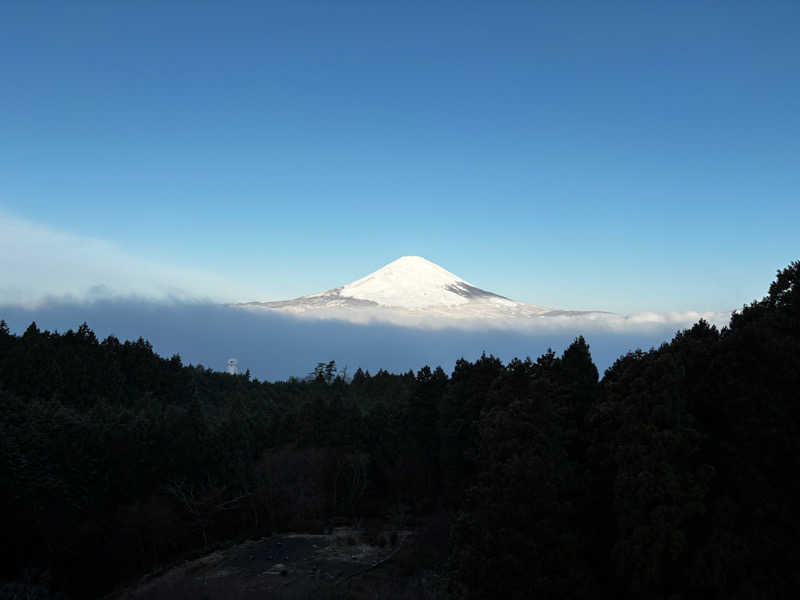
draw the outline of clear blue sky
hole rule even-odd
[[[65,233],[110,241],[132,256],[181,269],[203,267],[285,298],[344,284],[404,254],[422,255],[480,286],[514,298],[549,306],[615,310],[726,310],[763,295],[776,269],[800,257],[800,2],[373,2],[3,2],[0,6],[0,212]]]

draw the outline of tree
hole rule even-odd
[[[457,361],[440,406],[441,449],[440,453],[446,501],[451,504],[460,504],[465,488],[477,469],[478,443],[478,421],[481,412],[488,398],[488,393],[492,385],[504,371],[504,366],[498,358],[484,353],[474,364],[462,358]]]

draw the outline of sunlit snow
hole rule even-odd
[[[728,312],[701,313],[692,311],[662,313],[646,312],[629,315],[619,315],[603,311],[574,311],[549,308],[515,301],[479,288],[430,261],[418,256],[405,256],[360,279],[341,287],[286,301],[244,303],[237,306],[259,310],[272,310],[308,319],[333,319],[359,323],[385,323],[430,329],[451,328],[499,328],[530,332],[579,328],[590,330],[618,331],[641,330],[649,327],[688,326],[702,318],[719,326],[725,325],[730,317]]]

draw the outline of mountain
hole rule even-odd
[[[383,306],[411,309],[420,309],[435,306],[460,306],[475,300],[495,299],[501,301],[509,301],[502,296],[478,288],[432,262],[417,256],[406,256],[398,259],[365,277],[342,287],[312,296],[347,298],[367,301]]]
[[[489,322],[559,316],[611,314],[597,311],[562,311],[516,301],[478,287],[420,256],[404,256],[368,275],[344,286],[287,301],[257,302],[242,303],[237,306],[274,310],[308,317],[337,318],[358,322],[385,321],[401,324],[445,324],[452,319]]]
[[[309,319],[333,319],[361,323],[381,322],[405,326],[429,328],[501,328],[519,331],[574,330],[640,331],[650,328],[666,327],[673,330],[691,325],[701,318],[720,327],[728,323],[730,312],[642,312],[629,315],[621,315],[604,311],[581,311],[557,309],[516,301],[478,287],[430,261],[418,256],[404,256],[368,275],[344,286],[290,300],[240,303],[233,306],[247,309],[273,311]]]

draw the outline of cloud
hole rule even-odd
[[[209,303],[173,301],[162,302],[133,298],[108,298],[93,301],[53,300],[39,303],[36,307],[13,305],[0,306],[0,319],[5,319],[14,332],[21,333],[34,319],[42,329],[66,331],[86,321],[101,338],[113,334],[122,339],[147,338],[163,357],[179,353],[185,363],[200,364],[223,371],[227,358],[236,357],[240,365],[261,379],[276,380],[305,375],[319,362],[335,360],[340,367],[346,365],[352,373],[358,366],[374,372],[381,368],[396,372],[418,369],[425,365],[440,365],[449,372],[459,357],[475,360],[484,351],[507,361],[514,357],[539,356],[550,347],[559,353],[579,334],[584,335],[591,347],[592,355],[601,372],[625,352],[638,348],[648,349],[670,339],[679,326],[672,322],[648,320],[637,328],[631,321],[626,327],[614,330],[588,327],[588,322],[561,320],[560,327],[537,330],[444,328],[435,330],[382,323],[358,324],[345,321],[300,319],[271,311],[251,311]]]
[[[454,316],[444,311],[418,311],[384,307],[324,307],[298,312],[288,310],[264,308],[257,305],[239,305],[238,309],[261,313],[284,314],[291,315],[299,320],[320,321],[334,320],[365,325],[391,325],[428,330],[440,330],[457,329],[468,331],[500,331],[504,330],[526,334],[542,334],[566,331],[585,331],[615,333],[638,333],[668,329],[672,330],[688,327],[702,319],[721,328],[729,323],[731,312],[708,312],[686,311],[662,312],[643,312],[627,315],[596,311],[552,311],[539,315],[518,315],[486,312],[480,315]]]
[[[139,296],[152,299],[174,299],[183,300],[198,298],[221,301],[232,301],[247,297],[260,297],[253,290],[215,274],[198,269],[186,269],[146,260],[133,256],[117,245],[106,241],[64,232],[0,212],[0,303],[33,305],[44,302],[47,298],[68,296],[77,300],[91,300],[101,298]]]

